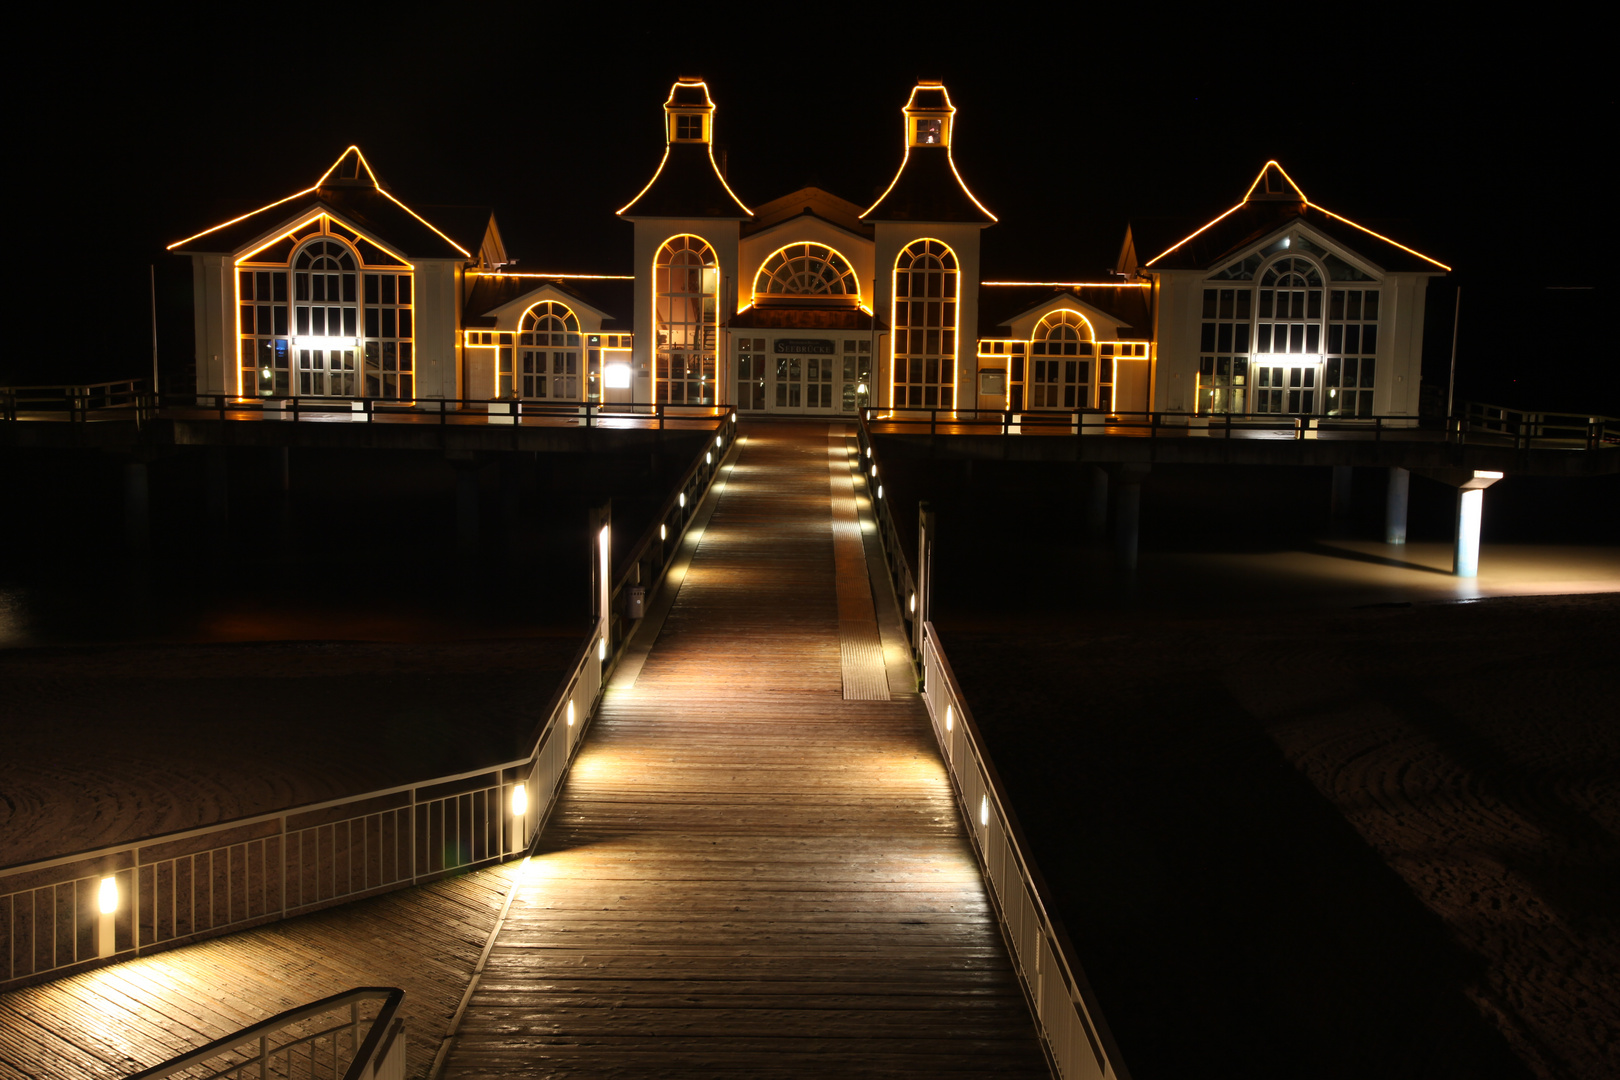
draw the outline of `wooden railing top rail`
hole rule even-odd
[[[368,1033],[350,1065],[345,1077],[362,1077],[380,1045],[383,1035],[404,997],[404,990],[396,987],[357,987],[287,1010],[158,1065],[132,1075],[127,1080],[156,1080],[200,1066],[210,1058],[224,1054],[244,1044],[307,1019],[365,1000],[383,1000],[382,1005],[376,1017],[370,1019]]]

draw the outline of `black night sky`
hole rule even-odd
[[[1267,158],[1277,157],[1314,201],[1454,265],[1463,288],[1458,394],[1512,405],[1620,412],[1620,383],[1596,325],[1615,297],[1608,244],[1614,83],[1600,78],[1596,34],[1580,39],[1384,9],[1342,9],[1320,20],[1234,8],[1229,30],[1205,7],[1175,26],[1172,15],[1000,7],[979,17],[946,19],[833,19],[810,10],[709,12],[659,24],[637,15],[573,24],[537,9],[401,7],[391,19],[181,20],[162,26],[132,15],[101,22],[63,68],[58,58],[34,57],[17,123],[33,173],[29,250],[65,286],[97,281],[98,303],[70,302],[74,326],[6,359],[4,381],[52,382],[144,374],[151,365],[146,266],[158,265],[160,350],[166,377],[183,373],[191,353],[189,268],[163,245],[310,184],[350,141],[359,144],[394,193],[409,203],[492,205],[521,271],[629,272],[630,227],[612,216],[656,168],[662,149],[660,104],[677,74],[707,77],[717,104],[717,144],[739,196],[755,205],[811,182],[863,204],[886,184],[901,158],[899,109],[916,77],[943,78],[959,110],[955,158],[966,181],[1002,221],[984,234],[986,278],[1098,280],[1112,264],[1127,220],[1158,216],[1195,226],[1232,205]],[[1443,380],[1450,346],[1452,285],[1432,286],[1425,374]]]

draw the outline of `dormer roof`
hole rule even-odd
[[[1314,204],[1276,161],[1268,161],[1251,184],[1242,201],[1141,264],[1143,270],[1215,270],[1246,249],[1265,240],[1294,222],[1304,221],[1325,238],[1358,255],[1385,272],[1446,272],[1452,268],[1392,239]],[[1133,258],[1147,237],[1139,234],[1138,223],[1133,223],[1130,254]]]
[[[357,146],[350,146],[312,186],[167,246],[169,250],[189,254],[231,254],[247,248],[313,212],[322,210],[411,258],[471,259],[485,232],[473,220],[481,212],[486,223],[490,215],[488,209],[464,208],[464,229],[480,233],[455,239],[385,190]]]
[[[653,177],[633,199],[616,213],[628,219],[649,218],[708,218],[744,220],[752,217],[752,211],[732,192],[712,158],[712,129],[714,106],[702,79],[683,77],[674,84],[664,106],[666,146],[664,157]],[[695,122],[689,131],[682,128],[681,122],[689,117]]]
[[[994,223],[997,219],[969,191],[955,168],[951,155],[955,109],[943,84],[923,80],[914,87],[902,114],[905,118],[906,153],[897,175],[877,201],[860,216],[866,221],[950,222]],[[935,132],[937,126],[937,136],[920,137],[919,131]]]

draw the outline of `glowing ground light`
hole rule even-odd
[[[522,783],[514,784],[511,799],[511,807],[513,815],[520,817],[526,813],[527,807],[527,800],[526,785]]]
[[[100,914],[106,915],[116,913],[119,903],[119,893],[115,877],[108,876],[102,878],[99,885],[98,900]]]

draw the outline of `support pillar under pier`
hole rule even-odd
[[[1134,573],[1138,561],[1141,484],[1149,468],[1144,465],[1121,465],[1115,470],[1114,529],[1114,550],[1117,567],[1128,573]]]
[[[1352,496],[1353,466],[1332,466],[1331,502],[1330,507],[1330,527],[1336,533],[1345,532],[1349,520]]]
[[[1472,478],[1459,485],[1457,505],[1453,572],[1457,577],[1477,577],[1483,502],[1483,491],[1501,478],[1502,473],[1474,471]]]
[[[1086,535],[1089,542],[1096,543],[1102,541],[1106,535],[1109,488],[1109,479],[1107,471],[1099,465],[1086,466],[1085,516]]]
[[[134,460],[123,463],[123,492],[124,530],[126,546],[132,553],[145,554],[149,547],[150,525],[148,467],[144,461]]]
[[[1407,527],[1410,475],[1407,469],[1393,465],[1388,471],[1388,485],[1386,499],[1385,544],[1405,544],[1407,539]]]

